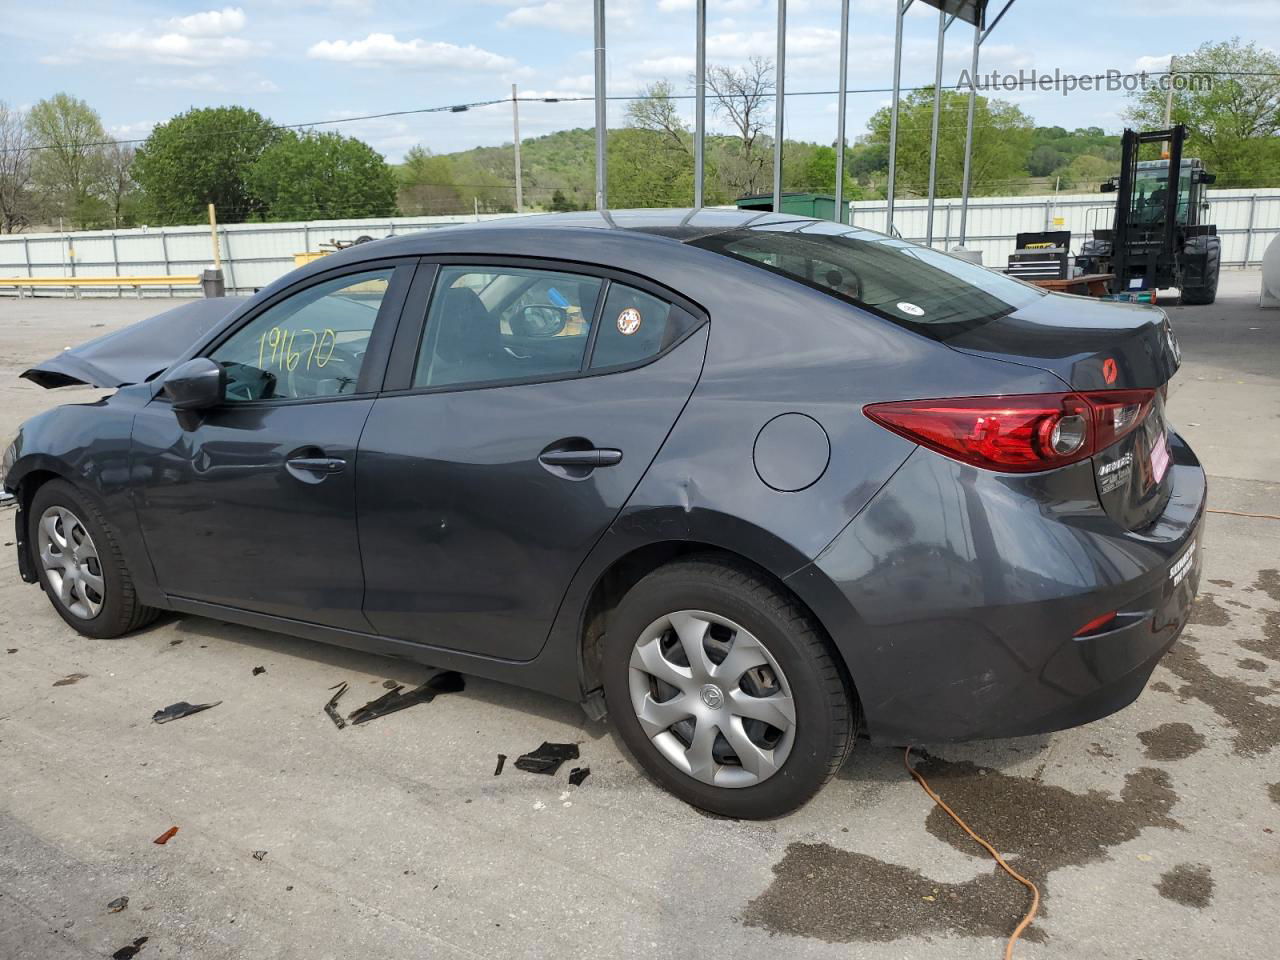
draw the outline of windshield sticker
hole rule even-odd
[[[1133,453],[1125,453],[1124,455],[1112,462],[1101,466],[1098,470],[1098,482],[1100,494],[1104,495],[1129,483],[1132,470]]]
[[[616,321],[619,332],[625,336],[629,336],[635,334],[640,328],[642,321],[642,317],[640,311],[633,307],[628,307],[621,311],[618,316]]]
[[[897,303],[897,309],[902,312],[911,316],[918,317],[924,316],[925,310],[918,306],[912,303],[906,301]]]

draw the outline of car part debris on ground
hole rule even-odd
[[[501,775],[507,758],[505,754],[498,753],[497,758],[497,762],[494,774],[495,777]]]
[[[126,909],[129,903],[129,896],[122,896],[110,901],[107,905],[108,912],[117,913]]]
[[[344,720],[337,708],[337,703],[348,687],[345,681],[328,689],[336,691],[323,710],[340,730],[349,724],[357,725],[391,714],[420,703],[430,703],[437,695],[462,691],[465,687],[465,681],[461,675],[453,671],[439,671],[422,684],[404,694],[404,685],[394,681],[383,682],[388,692],[352,712]]]
[[[348,684],[344,681],[328,689],[336,691],[329,701],[325,704],[324,711],[331,719],[335,725],[340,730],[346,727],[346,722],[337,709],[337,705],[338,701],[345,692]]]
[[[569,778],[569,783],[575,786],[580,786],[590,774],[590,767],[575,767],[570,771]]]
[[[253,668],[252,673],[253,676],[257,676],[265,673],[266,671],[265,666],[257,666]]]
[[[264,860],[268,853],[268,851],[264,850],[256,850],[252,852],[252,856],[255,860],[260,861]]]
[[[517,768],[523,771],[554,775],[565,761],[579,758],[578,744],[544,742],[539,748],[518,758],[515,763]]]
[[[204,704],[192,704],[184,701],[180,701],[153,713],[153,722],[163,724],[207,710],[220,704],[222,701]]]
[[[54,682],[52,686],[57,687],[71,685],[76,683],[80,680],[88,677],[88,675],[83,673],[72,673],[59,680]]]
[[[150,937],[142,936],[137,938],[130,944],[115,951],[111,956],[112,960],[132,960],[143,948]]]
[[[173,826],[152,841],[153,843],[159,845],[165,845],[178,833],[179,829],[177,826]]]

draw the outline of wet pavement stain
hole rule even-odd
[[[1225,626],[1230,624],[1231,620],[1229,612],[1217,604],[1215,595],[1211,593],[1203,593],[1194,602],[1188,623],[1207,626]]]
[[[1235,599],[1226,599],[1225,602],[1228,605],[1244,609],[1252,609],[1251,605]]]
[[[1274,569],[1263,569],[1258,572],[1253,585],[1255,589],[1263,591],[1273,600],[1280,604],[1280,570]]]
[[[1163,681],[1157,681],[1150,684],[1150,689],[1160,692],[1167,693],[1174,693],[1173,688],[1167,683]]]
[[[1280,782],[1268,784],[1268,794],[1273,803],[1280,805]]]
[[[837,942],[886,942],[912,936],[943,934],[1002,938],[1011,932],[1030,904],[1027,890],[1005,874],[935,805],[924,822],[929,833],[961,852],[989,865],[976,877],[955,884],[933,880],[913,869],[821,843],[793,843],[773,869],[774,878],[768,889],[746,906],[741,922],[773,932]],[[934,788],[978,834],[992,842],[1016,869],[1038,884],[1044,899],[1041,914],[1048,912],[1051,873],[1060,868],[1106,860],[1109,847],[1134,839],[1145,828],[1183,829],[1169,814],[1177,799],[1167,772],[1145,767],[1130,773],[1119,798],[1100,790],[1083,794],[965,762],[951,762],[932,757],[916,764]],[[1026,938],[1042,942],[1047,935],[1033,924]]]
[[[1152,729],[1140,732],[1137,737],[1143,743],[1146,758],[1160,761],[1171,761],[1184,759],[1204,748],[1206,742],[1204,736],[1196,731],[1191,725],[1184,722],[1169,722]]]
[[[1161,876],[1157,889],[1162,897],[1185,906],[1202,909],[1208,906],[1212,898],[1214,883],[1208,865],[1192,864],[1179,864]]]
[[[1276,662],[1280,662],[1280,610],[1270,610],[1265,615],[1262,637],[1237,639],[1238,645],[1246,649]]]
[[[1230,588],[1234,586],[1233,581],[1224,579],[1210,579],[1209,582],[1220,587],[1226,588]]]
[[[1220,717],[1232,726],[1235,732],[1233,751],[1240,756],[1258,756],[1280,743],[1280,702],[1272,696],[1272,689],[1216,674],[1206,666],[1193,644],[1197,638],[1185,633],[1161,663],[1184,682],[1177,692],[1183,700],[1193,698],[1206,704]]]
[[[1261,672],[1268,670],[1267,666],[1264,662],[1250,658],[1244,658],[1236,661],[1236,666],[1242,669]]]

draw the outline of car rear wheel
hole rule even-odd
[[[33,498],[28,515],[28,542],[35,554],[40,583],[59,615],[78,632],[94,638],[113,638],[139,628],[154,619],[159,612],[139,603],[116,539],[95,505],[64,480],[53,480],[39,488]]]
[[[786,814],[807,802],[838,770],[854,744],[855,718],[854,700],[819,625],[787,593],[747,566],[715,559],[691,559],[670,564],[645,577],[626,595],[611,618],[605,640],[603,675],[607,705],[623,741],[651,777],[678,797],[702,809],[731,817],[764,818]]]

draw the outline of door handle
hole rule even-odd
[[[329,476],[342,472],[346,466],[346,461],[340,458],[299,456],[287,458],[285,464],[287,471],[296,478],[307,483],[317,483]]]
[[[547,466],[562,467],[582,467],[591,468],[615,465],[621,462],[623,458],[622,451],[608,448],[594,449],[583,450],[553,450],[545,452],[539,456],[540,462]]]

